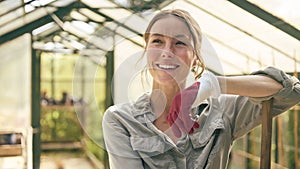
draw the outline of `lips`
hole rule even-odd
[[[157,67],[164,70],[174,70],[179,67],[179,65],[173,64],[156,64]]]

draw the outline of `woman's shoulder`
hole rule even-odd
[[[133,117],[140,113],[150,109],[150,103],[148,98],[149,94],[145,94],[141,96],[135,101],[126,102],[122,103],[119,103],[109,107],[106,111],[105,110],[104,116],[110,116],[110,117],[114,116],[127,117]]]
[[[132,110],[133,106],[134,103],[130,102],[125,102],[127,103],[120,103],[113,105],[108,108],[107,109],[104,114],[104,116],[110,116],[123,115],[127,114],[129,115]]]

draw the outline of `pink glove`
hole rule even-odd
[[[196,98],[199,89],[200,83],[201,82],[195,82],[193,85],[185,89],[174,97],[171,108],[167,117],[167,121],[168,121],[173,133],[177,138],[181,137],[181,133],[187,133],[192,134],[194,131],[194,129],[199,127],[199,123],[198,122],[191,119],[190,112],[192,106]]]
[[[199,127],[199,123],[195,120],[193,120],[190,112],[192,108],[199,106],[203,101],[209,97],[213,97],[215,98],[219,96],[221,92],[220,88],[219,83],[215,75],[208,71],[205,71],[201,77],[192,85],[182,91],[174,97],[167,119],[171,127],[172,131],[176,137],[181,137],[181,133],[187,133],[192,134],[194,131],[194,129]]]

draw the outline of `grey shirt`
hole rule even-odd
[[[290,76],[279,70],[273,67],[269,67],[263,70],[252,73],[270,77],[281,83],[284,87],[280,91],[272,96],[263,98],[252,98],[233,95],[222,95],[216,99],[210,98],[198,107],[192,110],[201,113],[199,120],[200,127],[196,129],[194,133],[190,135],[185,134],[174,144],[172,140],[165,134],[156,128],[153,124],[155,117],[151,109],[149,93],[144,94],[135,102],[120,104],[110,107],[105,113],[102,124],[105,143],[109,155],[110,169],[162,169],[217,169],[226,168],[229,154],[233,141],[242,136],[261,123],[261,101],[273,98],[273,106],[272,113],[275,116],[289,109],[300,101],[300,83],[297,78]]]

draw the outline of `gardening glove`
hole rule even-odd
[[[198,82],[201,84],[198,91],[197,96],[192,106],[192,108],[199,106],[204,100],[210,97],[215,98],[219,97],[221,93],[221,89],[219,85],[219,82],[216,76],[212,73],[208,71],[204,71],[202,75],[197,81]]]
[[[211,73],[207,71],[203,73],[203,74],[194,84],[183,90],[174,97],[172,103],[167,119],[174,135],[179,138],[184,133],[192,134],[196,128],[199,128],[199,124],[196,117],[190,113],[192,108],[197,107],[202,102],[210,96],[214,97],[218,97],[220,94],[220,89],[218,81],[216,77]]]

